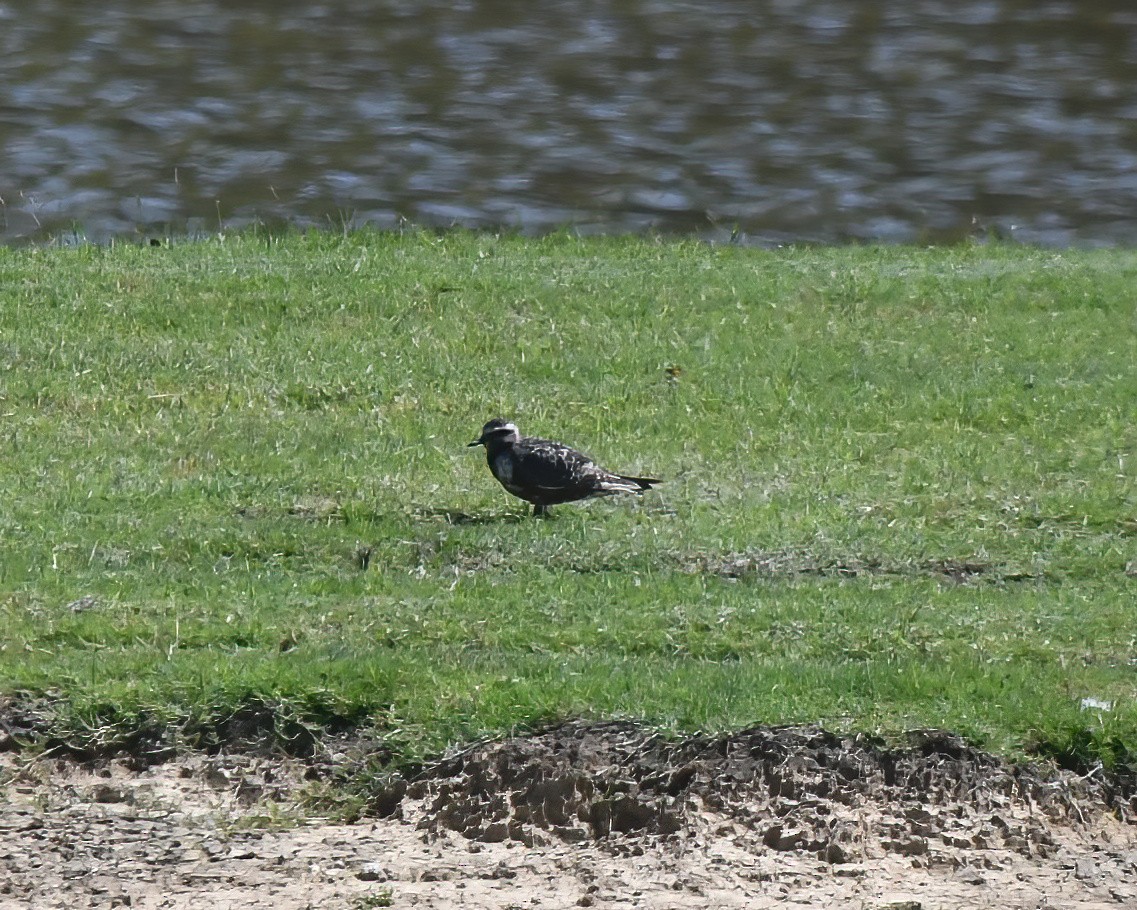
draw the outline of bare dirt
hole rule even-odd
[[[141,769],[127,758],[84,763],[11,751],[0,754],[0,908],[271,908],[281,910],[392,907],[452,908],[763,908],[799,905],[910,910],[929,908],[1137,908],[1137,804],[1096,775],[1008,765],[943,733],[914,733],[902,749],[809,728],[757,728],[725,736],[669,741],[631,724],[571,722],[530,736],[477,745],[371,792],[365,815],[350,825],[312,816],[301,799],[361,758],[331,746],[307,761],[253,754],[187,754]]]

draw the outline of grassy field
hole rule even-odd
[[[567,715],[636,717],[675,732],[802,721],[885,734],[919,726],[947,727],[1008,755],[1037,750],[1128,763],[1137,749],[1137,253],[1122,251],[1042,251],[1012,247],[753,250],[641,239],[359,233],[270,238],[249,234],[169,247],[0,250],[0,692],[46,693],[56,700],[58,730],[77,739],[143,723],[217,720],[247,703],[274,703],[308,725],[378,723],[402,756]],[[490,477],[482,450],[464,447],[494,415],[581,447],[612,467],[668,480],[646,496],[565,506],[536,521]]]

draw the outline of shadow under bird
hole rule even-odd
[[[585,455],[564,444],[540,438],[522,436],[514,423],[495,418],[485,424],[479,437],[468,446],[485,445],[489,468],[495,477],[509,493],[533,504],[533,515],[546,515],[549,506],[593,497],[629,493],[640,493],[663,481],[656,479],[621,475],[602,468]]]

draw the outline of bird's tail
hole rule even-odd
[[[659,479],[635,477],[623,475],[620,475],[620,480],[624,481],[630,484],[634,484],[642,491],[649,490],[655,485],[661,484],[663,481]]]

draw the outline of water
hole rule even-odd
[[[196,234],[255,223],[503,226],[536,233],[568,225],[581,232],[662,231],[758,243],[950,240],[985,231],[1054,246],[1132,244],[1137,240],[1137,9],[1127,0],[745,0],[590,2],[586,0],[256,2],[0,0],[0,241]]]

